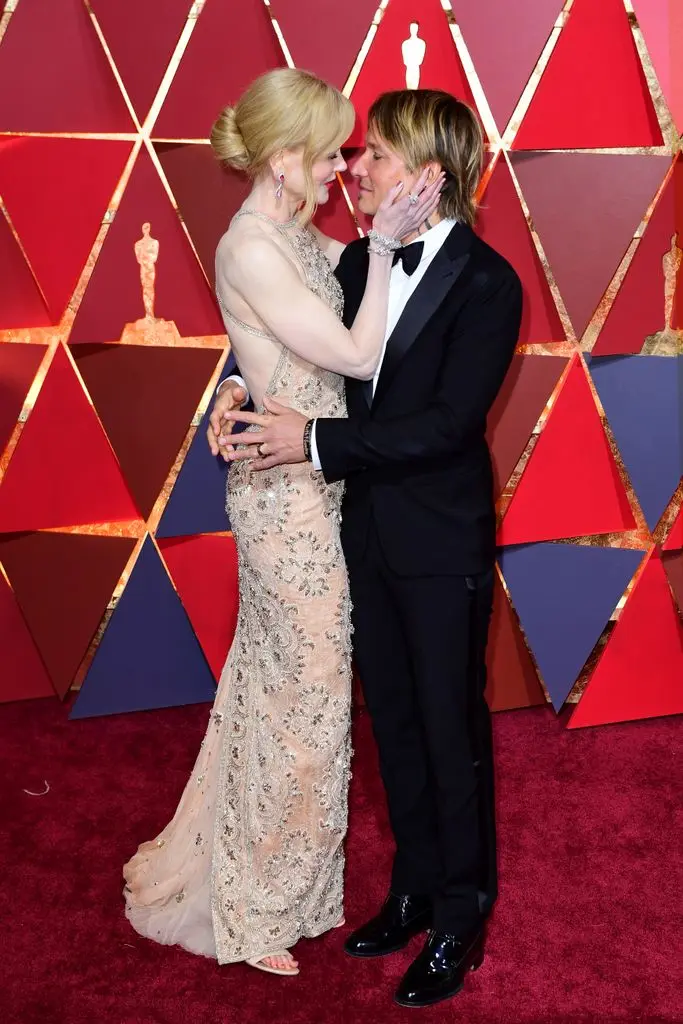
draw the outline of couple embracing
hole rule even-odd
[[[216,259],[217,294],[240,373],[219,384],[209,431],[210,448],[230,462],[227,505],[238,551],[240,606],[236,635],[222,675],[202,748],[173,820],[125,866],[127,915],[139,933],[228,963],[241,961],[275,974],[296,974],[295,943],[343,925],[343,875],[350,751],[351,657],[355,658],[375,734],[396,849],[384,906],[345,939],[346,953],[359,958],[390,955],[424,932],[424,947],[401,981],[394,999],[404,1006],[425,1006],[454,995],[484,956],[485,926],[497,894],[491,726],[485,698],[485,653],[493,590],[495,523],[491,462],[485,438],[486,418],[511,362],[521,322],[521,285],[510,265],[472,232],[483,151],[481,132],[472,110],[449,94],[426,89],[382,94],[370,110],[365,150],[350,169],[359,186],[358,207],[374,221],[368,236],[345,246],[314,228],[311,218],[345,163],[340,151],[354,124],[353,106],[337,90],[302,70],[280,69],[259,78],[215,124],[211,142],[219,159],[251,176],[253,188],[219,243]],[[235,421],[248,424],[243,434],[230,435]],[[250,396],[256,412],[241,411]]]

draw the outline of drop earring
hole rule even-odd
[[[279,174],[277,179],[278,183],[275,189],[274,194],[276,199],[279,200],[282,198],[283,189],[285,177],[282,171]]]

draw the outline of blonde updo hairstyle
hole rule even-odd
[[[304,224],[311,219],[317,207],[316,189],[311,172],[313,164],[325,154],[336,151],[350,135],[356,120],[352,103],[337,89],[310,73],[299,69],[279,68],[263,74],[250,85],[233,107],[225,107],[213,127],[210,141],[217,158],[226,165],[243,172],[253,179],[267,169],[271,158],[281,150],[302,150],[306,190],[305,203],[297,215]]]

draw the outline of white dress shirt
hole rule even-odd
[[[402,262],[397,262],[392,268],[390,277],[387,322],[382,349],[373,379],[373,396],[376,389],[386,349],[387,342],[395,327],[405,307],[446,238],[456,223],[455,219],[444,219],[415,239],[415,243],[419,242],[423,243],[423,250],[420,262],[412,275],[406,275]],[[321,470],[316,441],[315,422],[311,435],[311,448],[312,464],[317,471]],[[227,379],[233,380],[246,389],[246,385],[242,378],[234,375]]]

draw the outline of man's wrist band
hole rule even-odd
[[[312,461],[311,440],[312,432],[315,420],[311,419],[307,421],[307,422],[304,428],[303,439],[303,450],[306,461],[310,462]]]

